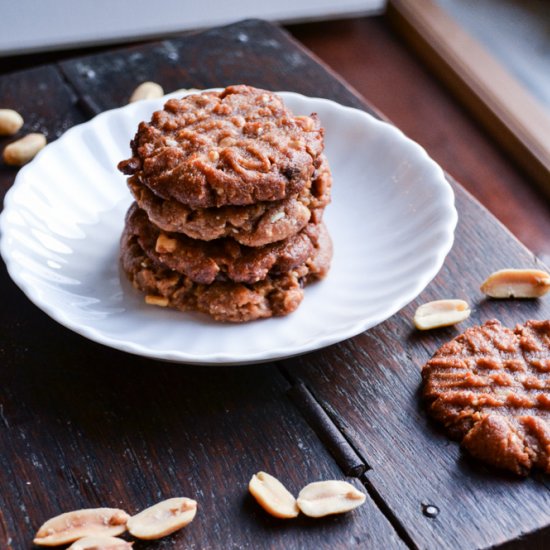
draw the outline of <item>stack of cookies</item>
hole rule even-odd
[[[303,286],[326,275],[332,255],[332,243],[322,220],[323,209],[330,202],[331,174],[323,149],[323,131],[316,116],[294,116],[276,94],[246,86],[231,86],[220,92],[205,92],[167,101],[162,110],[154,113],[149,123],[142,122],[131,144],[132,157],[119,163],[119,169],[129,176],[128,184],[135,199],[127,214],[121,245],[122,267],[134,286],[145,294],[146,303],[203,312],[220,321],[240,322],[287,314],[295,310],[303,299]]]

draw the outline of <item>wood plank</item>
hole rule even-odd
[[[13,550],[30,547],[33,534],[43,520],[67,510],[104,505],[125,508],[130,514],[164,498],[186,495],[199,501],[198,516],[190,527],[166,540],[162,548],[188,547],[193,548],[300,548],[383,544],[389,548],[404,548],[394,530],[371,500],[355,513],[318,522],[303,517],[289,523],[266,515],[247,493],[247,483],[252,474],[263,469],[282,479],[295,494],[308,481],[343,477],[340,470],[285,396],[286,383],[274,367],[201,368],[159,363],[116,352],[83,339],[52,322],[23,299],[1,271],[3,309],[0,316],[2,334],[0,419],[3,433],[0,456],[0,547]]]
[[[77,99],[71,88],[67,86],[58,70],[51,66],[46,66],[38,68],[9,74],[0,78],[0,104],[2,108],[11,108],[20,112],[25,121],[24,126],[16,136],[10,137],[0,137],[0,151],[9,143],[29,132],[39,132],[44,133],[49,141],[54,140],[70,127],[85,120],[84,116],[76,106]],[[17,169],[6,165],[0,161],[0,195],[2,199],[7,189],[13,182]]]
[[[488,129],[496,140],[503,146],[541,187],[550,198],[550,146],[548,140],[550,133],[550,114],[522,84],[517,80],[474,38],[463,29],[434,0],[389,0],[388,17],[395,27],[456,95]]]
[[[372,500],[352,514],[320,521],[303,518],[288,523],[268,517],[247,494],[246,486],[251,475],[262,468],[281,478],[295,494],[308,481],[343,477],[341,470],[286,396],[289,384],[274,366],[218,368],[206,368],[172,365],[127,355],[90,342],[51,321],[21,294],[1,267],[0,276],[2,307],[0,314],[0,387],[0,419],[4,436],[0,441],[0,547],[10,549],[29,548],[34,531],[47,517],[75,508],[104,505],[119,506],[133,512],[163,498],[181,494],[198,498],[199,516],[189,528],[162,543],[162,547],[218,548],[223,547],[283,548],[373,546],[381,544],[388,548],[405,548],[400,538]],[[85,91],[92,100],[111,106],[122,97],[109,72],[101,73],[103,58],[97,57],[86,65],[96,72],[97,87]],[[219,49],[233,44],[235,33],[259,30],[265,40],[283,35],[269,25],[250,23],[216,32]],[[69,109],[77,122],[84,115],[72,111],[75,97],[63,104],[43,102],[43,128],[55,128],[57,114]],[[35,73],[18,75],[22,97],[34,86]],[[205,55],[211,40],[211,32],[198,43],[199,35],[192,38],[196,54]],[[264,58],[295,48],[287,41],[272,47]],[[141,62],[153,66],[159,62],[157,50],[149,57],[143,48]],[[239,64],[228,68],[227,79],[237,79]],[[11,75],[0,80],[0,91],[10,88],[10,81]],[[22,106],[23,115],[32,114],[32,105]],[[15,174],[12,170],[3,181],[8,185]],[[138,542],[136,549],[152,547]],[[178,46],[186,50],[184,38]],[[113,61],[108,53],[104,62]],[[125,56],[117,53],[121,64]]]
[[[420,368],[443,342],[457,335],[466,327],[495,317],[510,327],[531,318],[550,318],[550,300],[512,301],[484,300],[478,286],[492,270],[511,265],[543,267],[540,263],[461,189],[455,185],[460,220],[454,247],[438,277],[417,299],[385,323],[342,344],[284,363],[288,374],[299,383],[305,383],[323,406],[329,410],[370,468],[365,475],[365,482],[374,495],[379,495],[395,515],[395,521],[405,529],[419,548],[484,548],[500,544],[530,532],[545,529],[536,535],[538,541],[550,542],[550,493],[546,487],[547,477],[519,479],[492,471],[463,455],[456,443],[450,441],[426,416],[420,401]],[[423,333],[414,330],[411,319],[417,306],[423,302],[446,297],[465,298],[473,307],[472,317],[460,326]],[[436,517],[429,517],[423,512],[429,504],[440,510]]]
[[[146,80],[153,80],[162,85],[166,92],[182,88],[196,87],[200,88],[221,87],[237,83],[249,84],[273,90],[291,90],[310,95],[336,96],[345,87],[332,71],[313,61],[303,49],[284,32],[269,24],[254,20],[250,20],[235,25],[210,30],[206,32],[142,46],[138,46],[61,62],[60,66],[69,81],[80,95],[87,95],[94,98],[99,109],[104,110],[124,105],[137,85]],[[358,94],[352,101],[356,106],[361,104]],[[116,82],[116,86],[110,86],[108,92],[105,83]],[[327,74],[327,69],[331,72],[332,79]],[[322,88],[317,87],[322,81]]]

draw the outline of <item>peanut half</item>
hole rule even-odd
[[[418,307],[414,316],[414,324],[417,329],[422,330],[426,330],[453,325],[462,321],[469,317],[471,312],[469,306],[466,301],[455,299],[446,299],[425,303]]]
[[[0,109],[0,136],[6,136],[13,135],[19,131],[23,125],[24,121],[21,115],[17,111],[10,109]]]
[[[13,142],[6,146],[3,153],[3,157],[6,164],[14,166],[21,166],[32,160],[41,149],[45,147],[46,143],[46,137],[40,133],[30,133],[22,138]]]
[[[131,550],[133,543],[127,541],[119,538],[107,536],[90,536],[79,539],[72,544],[67,550]]]
[[[170,238],[165,235],[166,234],[161,233],[158,237],[155,246],[155,251],[159,253],[173,253],[176,249],[178,244],[176,239]]]
[[[142,100],[159,98],[164,95],[164,91],[162,87],[158,84],[154,82],[147,81],[139,85],[134,91],[129,99],[129,103],[131,103]]]
[[[540,297],[547,293],[550,289],[550,274],[541,270],[529,269],[502,269],[491,274],[481,286],[481,291],[492,298],[535,298]]]
[[[122,510],[111,508],[98,508],[96,509],[83,509],[61,514],[45,522],[37,532],[33,541],[35,545],[46,546],[55,546],[69,543],[88,536],[116,536],[126,531],[126,523],[130,516]]]
[[[300,510],[309,517],[322,517],[327,515],[343,513],[355,509],[366,501],[366,495],[347,482],[338,480],[329,480],[312,483],[303,488],[300,492],[297,500],[297,504]]]
[[[151,540],[160,538],[170,534],[186,526],[194,519],[197,509],[197,502],[188,498],[183,497],[181,498],[172,498],[158,503],[144,510],[133,516],[128,520],[127,525],[128,531],[135,537],[140,539]]]
[[[264,472],[259,472],[251,478],[249,485],[249,491],[264,510],[275,517],[287,519],[297,517],[299,512],[295,497],[287,490],[281,482],[274,477]]]
[[[149,305],[154,305],[160,307],[168,307],[169,303],[169,299],[165,297],[161,296],[153,295],[146,295],[144,299],[145,303]]]

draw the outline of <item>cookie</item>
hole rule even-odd
[[[135,177],[129,178],[128,185],[140,208],[146,211],[149,218],[154,224],[165,231],[183,233],[191,238],[209,241],[225,237],[231,237],[243,245],[258,247],[288,238],[303,229],[308,222],[320,223],[324,209],[330,201],[330,194],[332,179],[328,163],[322,154],[321,163],[312,180],[301,192],[298,196],[278,201],[265,201],[251,205],[193,209],[186,205],[171,199],[163,199],[155,194]]]
[[[131,144],[132,157],[119,163],[119,168],[123,173],[134,176],[161,198],[176,201],[194,208],[205,208],[229,205],[245,205],[259,202],[281,200],[298,195],[311,179],[319,156],[323,149],[323,131],[316,116],[296,117],[284,105],[282,99],[275,94],[248,86],[231,86],[220,92],[205,92],[167,101],[163,110],[154,113],[149,123],[142,122]]]
[[[270,276],[252,285],[225,281],[217,281],[209,285],[193,282],[189,278],[154,261],[145,253],[136,236],[127,231],[123,233],[121,244],[121,265],[134,287],[152,297],[157,304],[174,308],[184,311],[196,311],[206,313],[218,321],[231,322],[243,322],[275,316],[284,316],[294,311],[300,304],[304,296],[303,287],[311,282],[324,277],[328,271],[332,254],[332,246],[330,238],[325,228],[321,225],[320,233],[312,259],[297,268],[282,274]]]
[[[533,467],[550,474],[550,320],[528,321],[512,330],[502,326],[497,320],[491,320],[482,325],[467,329],[463,334],[441,347],[422,369],[423,393],[431,416],[443,424],[450,436],[458,440],[471,455],[491,465],[525,476]]]
[[[217,280],[228,280],[244,283],[254,283],[264,278],[269,274],[277,274],[289,271],[306,262],[313,255],[321,226],[317,224],[308,224],[305,229],[285,240],[261,247],[252,248],[241,245],[230,238],[220,239],[208,242],[195,240],[181,234],[162,232],[148,220],[147,214],[134,203],[129,209],[126,219],[125,232],[136,236],[142,248],[152,260],[185,275],[195,282],[209,284]]]

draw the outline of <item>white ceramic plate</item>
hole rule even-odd
[[[145,305],[141,294],[134,290],[119,271],[118,248],[125,213],[132,200],[123,177],[115,168],[118,161],[129,156],[129,142],[140,120],[148,120],[153,111],[161,107],[165,99],[139,102],[101,114],[88,122],[70,129],[19,172],[14,185],[7,195],[0,221],[1,238],[0,249],[12,278],[33,302],[61,324],[97,342],[135,354],[184,363],[229,364],[266,361],[307,352],[347,339],[385,320],[416,297],[438,272],[452,244],[457,217],[453,193],[442,171],[421,147],[404,136],[399,130],[364,113],[326,100],[282,92],[285,102],[297,114],[318,113],[326,132],[326,153],[334,175],[333,200],[324,217],[334,242],[333,267],[325,280],[305,288],[305,298],[298,310],[289,316],[238,325],[216,323],[199,313],[184,313]]]

